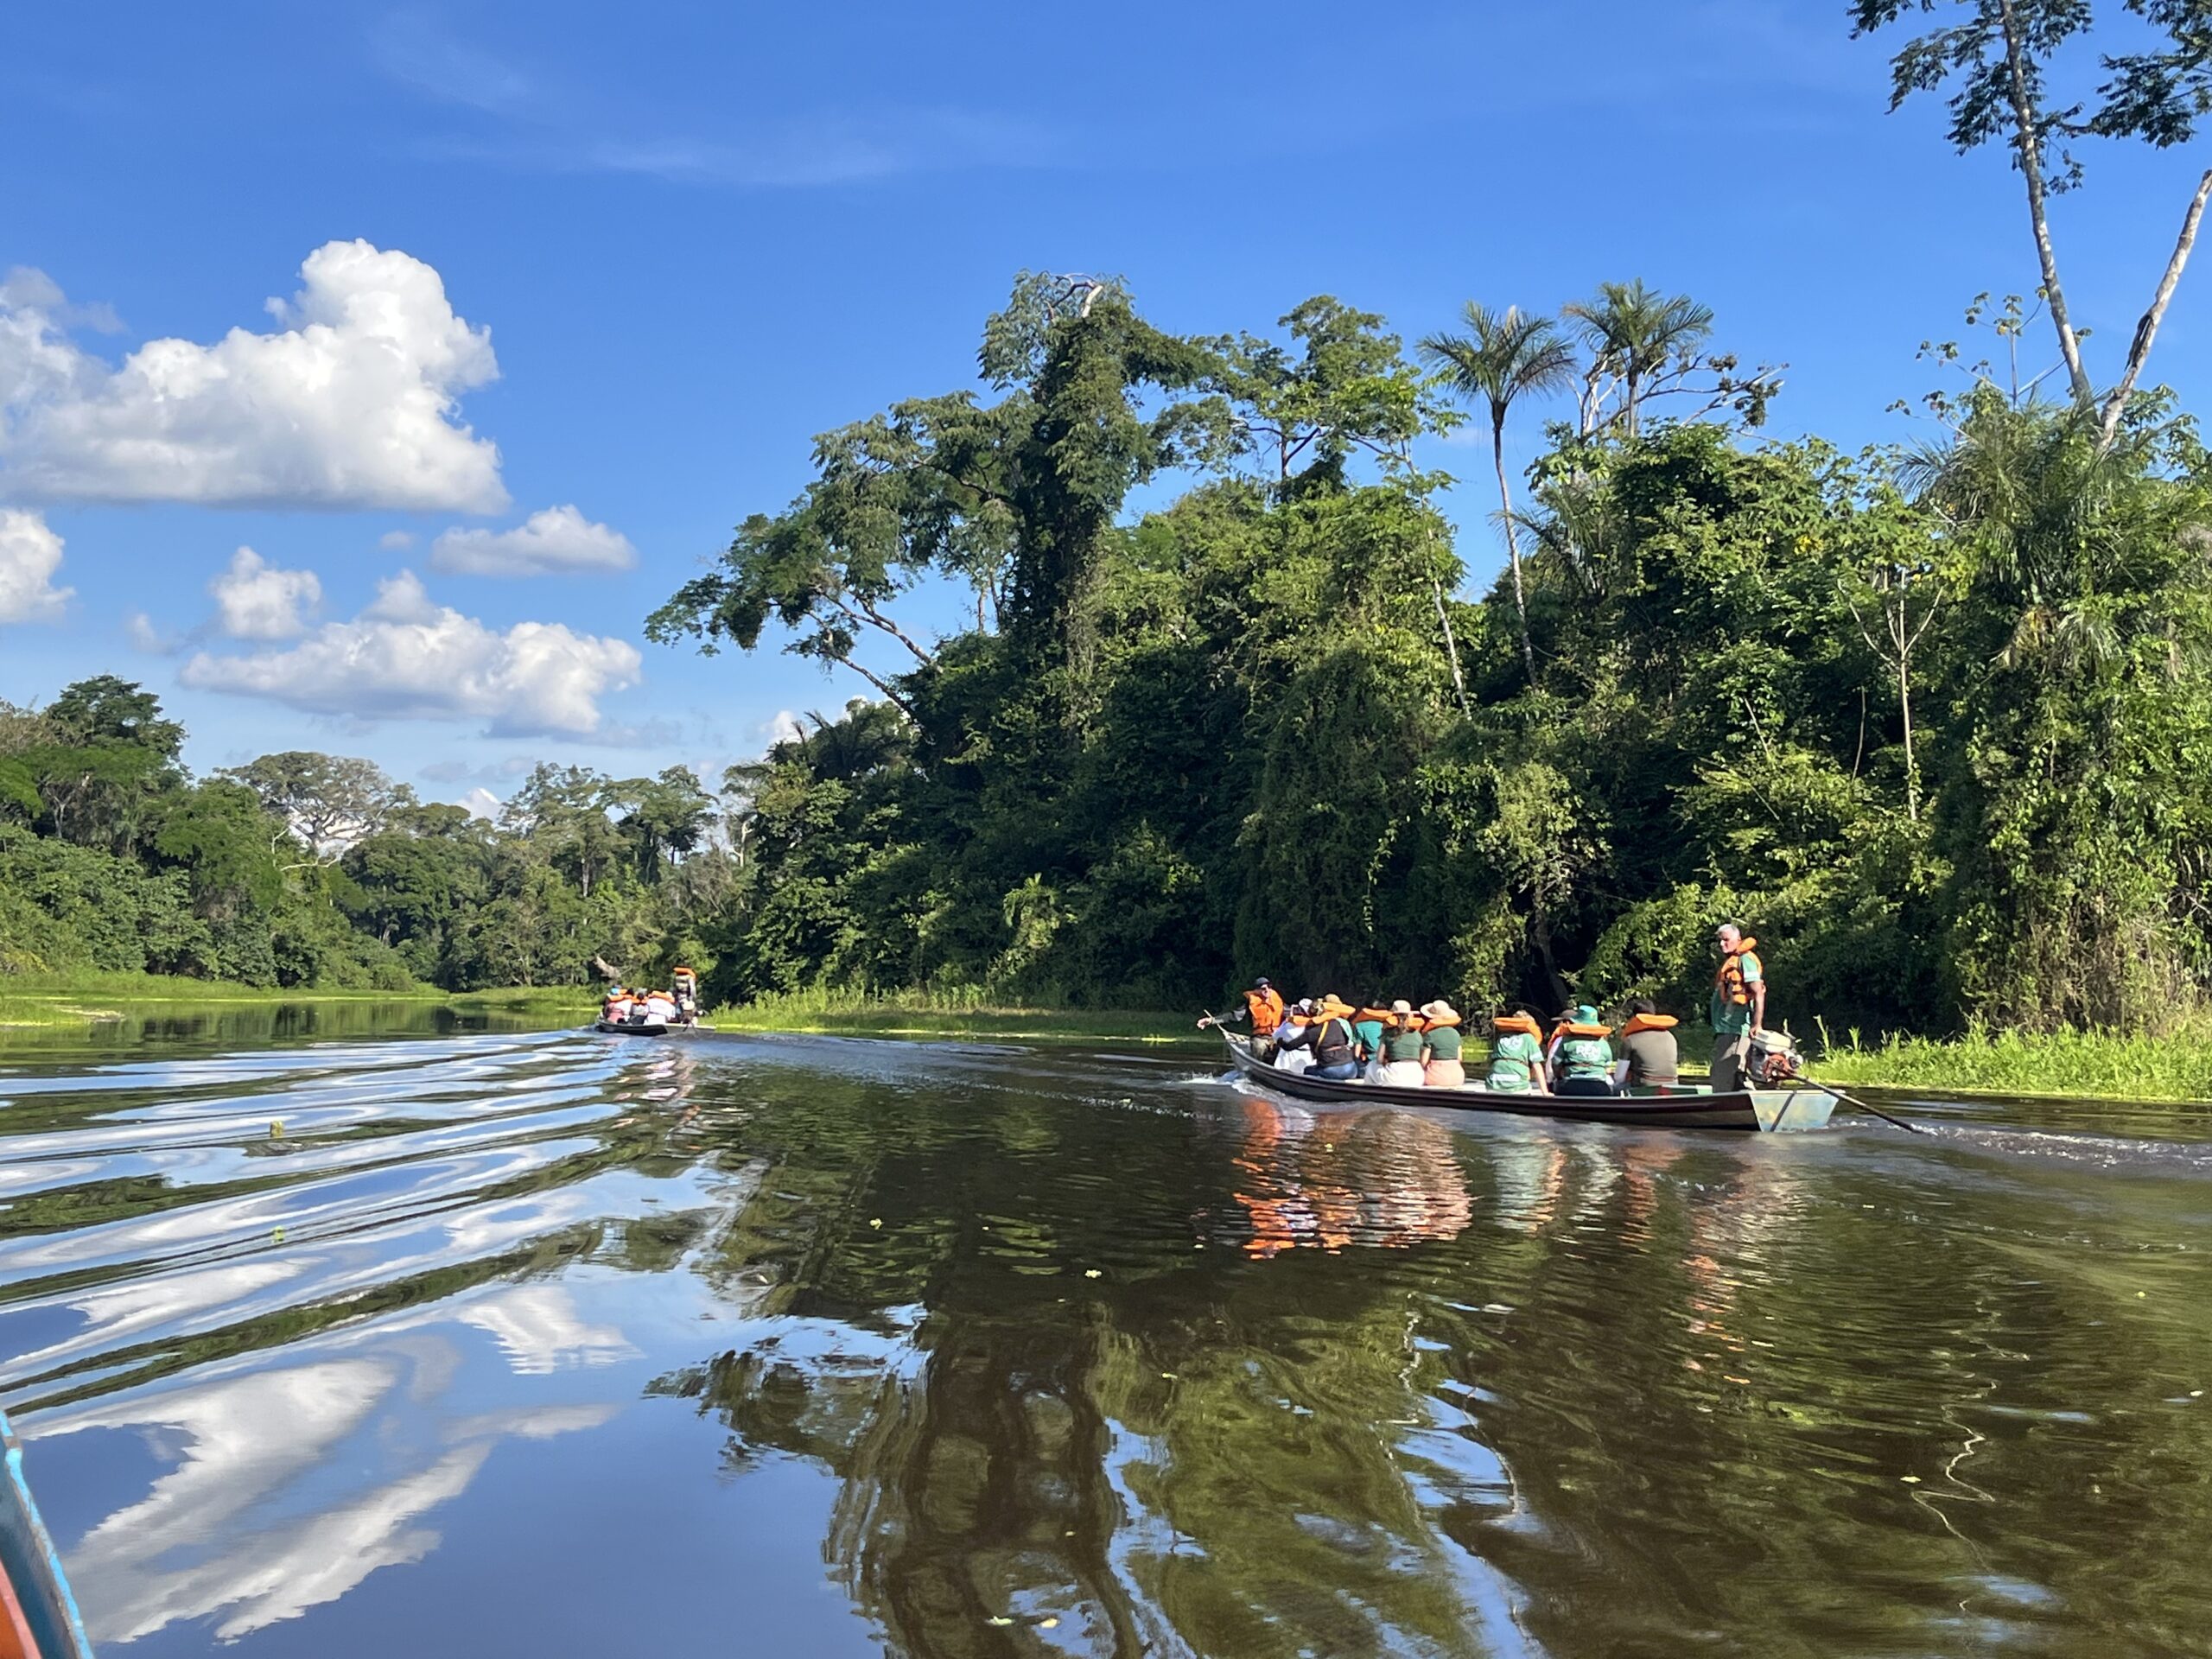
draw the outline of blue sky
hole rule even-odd
[[[0,697],[28,702],[101,671],[146,681],[189,726],[201,769],[290,747],[369,755],[433,798],[499,792],[537,758],[629,772],[756,754],[780,715],[837,706],[859,687],[773,652],[706,659],[643,642],[642,617],[722,547],[744,513],[780,506],[804,483],[810,435],[901,398],[969,385],[978,327],[1021,267],[1120,273],[1155,322],[1197,334],[1260,327],[1317,291],[1384,313],[1408,338],[1448,324],[1465,298],[1550,308],[1607,279],[1640,276],[1714,306],[1722,346],[1790,366],[1772,429],[1859,445],[1909,431],[1885,407],[1933,384],[1918,342],[1955,334],[1967,300],[2035,283],[2019,188],[1999,156],[1952,156],[1935,105],[1885,114],[1887,41],[1852,41],[1839,3],[1570,0],[1469,5],[766,6],[679,3],[386,6],[326,3],[34,8],[16,17],[0,79]],[[2203,155],[2102,148],[2056,213],[2067,283],[2102,378],[2148,295]],[[2169,319],[2152,375],[2191,392],[2207,357],[2208,269],[2191,273]],[[1475,587],[1498,565],[1478,451],[1430,456],[1470,479],[1452,502]]]

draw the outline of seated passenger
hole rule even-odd
[[[1368,1005],[1348,1015],[1354,1033],[1355,1055],[1362,1067],[1362,1079],[1370,1082],[1379,1081],[1382,1060],[1382,1051],[1385,1031],[1390,1019],[1390,1010],[1377,1005]]]
[[[1350,1018],[1355,1010],[1332,993],[1322,996],[1306,1023],[1283,1046],[1307,1049],[1313,1056],[1306,1075],[1320,1080],[1351,1081],[1357,1079],[1360,1069],[1355,1049],[1355,1037]]]
[[[1422,1055],[1425,1047],[1421,1019],[1407,1000],[1395,1001],[1381,1037],[1375,1082],[1395,1087],[1421,1087],[1424,1082]]]
[[[1424,1084],[1428,1087],[1457,1088],[1464,1085],[1465,1079],[1462,1057],[1463,1049],[1459,1015],[1446,1001],[1440,999],[1424,1006],[1419,1011],[1424,1021],[1422,1055]]]
[[[1303,999],[1290,1007],[1272,1034],[1274,1049],[1272,1063],[1279,1069],[1299,1073],[1309,1069],[1313,1062],[1310,1047],[1302,1046],[1302,1033],[1316,1017],[1315,1006],[1311,999]]]
[[[664,991],[654,991],[647,994],[643,1004],[645,1020],[648,1023],[672,1024],[677,1017],[677,1006],[672,996]]]
[[[1524,1007],[1512,1014],[1496,1017],[1492,1022],[1493,1035],[1490,1069],[1484,1085],[1491,1091],[1511,1093],[1548,1093],[1549,1080],[1540,1031],[1535,1017]]]
[[[1621,1046],[1625,1053],[1616,1070],[1619,1082],[1628,1090],[1646,1089],[1660,1094],[1673,1092],[1679,1085],[1679,1057],[1675,1034],[1676,1017],[1658,1014],[1651,999],[1639,996],[1627,1005],[1630,1017],[1620,1030]]]
[[[1597,1008],[1586,1004],[1574,1008],[1573,1019],[1562,1024],[1556,1049],[1557,1076],[1553,1091],[1559,1096],[1610,1096],[1618,1092],[1612,1075],[1614,1056],[1608,1038],[1611,1029],[1600,1022]]]

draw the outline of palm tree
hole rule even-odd
[[[1639,279],[1631,283],[1602,283],[1595,300],[1564,306],[1563,314],[1581,324],[1593,354],[1592,378],[1607,372],[1619,378],[1623,391],[1622,422],[1628,436],[1637,435],[1638,403],[1643,385],[1675,357],[1693,354],[1711,334],[1715,316],[1712,309],[1685,296],[1664,296]],[[1590,425],[1594,411],[1586,409],[1585,427]]]
[[[1525,668],[1533,688],[1537,672],[1529,627],[1514,510],[1503,455],[1503,434],[1509,408],[1523,395],[1556,391],[1572,385],[1578,367],[1573,349],[1548,318],[1524,314],[1513,306],[1499,313],[1470,300],[1462,309],[1467,334],[1437,334],[1421,340],[1418,348],[1423,359],[1445,375],[1453,390],[1469,401],[1486,401],[1491,419],[1494,453]]]

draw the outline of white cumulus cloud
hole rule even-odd
[[[642,662],[638,650],[623,640],[577,633],[560,624],[524,621],[502,632],[434,601],[410,571],[382,583],[378,600],[352,620],[327,623],[289,649],[238,655],[196,654],[183,666],[181,680],[197,688],[268,698],[307,712],[361,718],[482,720],[492,735],[593,734],[602,728],[599,698],[637,683]]]
[[[627,537],[606,524],[588,521],[573,504],[533,512],[520,526],[504,531],[448,529],[435,538],[430,563],[440,571],[499,576],[516,576],[628,569],[636,563],[637,551]]]
[[[39,513],[16,509],[0,509],[0,624],[58,620],[74,589],[53,586],[53,578],[63,560],[64,539],[48,527]]]
[[[416,539],[414,532],[403,529],[388,531],[379,537],[378,547],[389,551],[399,551],[408,550],[414,545]]]
[[[309,615],[320,607],[322,587],[312,571],[283,569],[270,565],[248,545],[238,548],[227,569],[210,582],[207,588],[218,603],[218,626],[224,635],[240,639],[276,640],[296,638],[308,631]]]
[[[459,397],[499,373],[488,333],[454,315],[438,271],[409,255],[359,241],[331,241],[308,256],[295,298],[268,302],[278,327],[266,334],[235,327],[213,346],[173,338],[148,341],[116,366],[77,346],[66,331],[85,314],[70,310],[50,280],[37,271],[15,271],[0,288],[0,478],[32,498],[497,512],[507,507],[497,446],[458,419]]]

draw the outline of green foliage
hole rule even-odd
[[[1773,386],[1705,352],[1711,316],[1694,302],[1617,283],[1580,308],[1591,362],[1541,320],[1475,308],[1469,338],[1435,337],[1428,354],[1494,415],[1529,388],[1581,382],[1592,416],[1532,469],[1523,567],[1473,607],[1446,601],[1460,574],[1425,479],[1399,459],[1407,435],[1449,423],[1379,320],[1321,298],[1287,315],[1287,340],[1222,339],[1192,387],[1229,408],[1230,453],[1254,459],[1257,479],[1195,469],[1184,493],[1109,524],[1128,484],[1168,464],[1135,435],[1181,359],[1142,327],[1118,286],[1081,295],[1032,280],[985,351],[1006,420],[988,448],[1001,485],[1033,464],[1040,411],[1076,398],[1109,433],[1058,484],[1001,489],[996,528],[1030,613],[940,641],[884,683],[896,702],[860,702],[732,778],[739,869],[709,938],[723,999],[988,985],[995,995],[1106,1007],[1203,1002],[1255,970],[1305,990],[1452,995],[1471,1008],[1646,993],[1694,1011],[1709,983],[1712,924],[1734,915],[1765,938],[1777,1020],[1941,1033],[1974,1021],[2152,1028],[2196,1005],[2212,965],[2203,863],[2212,807],[2205,465],[2190,431],[2139,410],[2113,447],[2067,411],[1970,398],[1956,445],[1930,456],[1847,458],[1816,442],[1748,448],[1734,429]],[[1058,659],[1034,651],[1039,582],[1075,652]],[[948,573],[942,546],[908,525],[896,537],[909,570]],[[1713,421],[1652,419],[1670,389],[1698,391]],[[1036,563],[1080,518],[1082,573]],[[1205,396],[1163,406],[1187,424],[1211,418]],[[929,471],[941,436],[888,469]]]
[[[615,779],[579,768],[540,767],[519,789],[498,829],[449,804],[421,804],[369,762],[302,751],[272,755],[195,784],[177,763],[184,734],[140,688],[105,676],[68,688],[43,711],[0,708],[0,973],[145,972],[270,987],[403,991],[426,981],[449,988],[583,984],[595,978],[594,957],[639,977],[664,976],[677,948],[702,969],[713,962],[704,939],[731,896],[728,853],[711,842],[716,805],[690,772],[674,767],[652,779]]]

